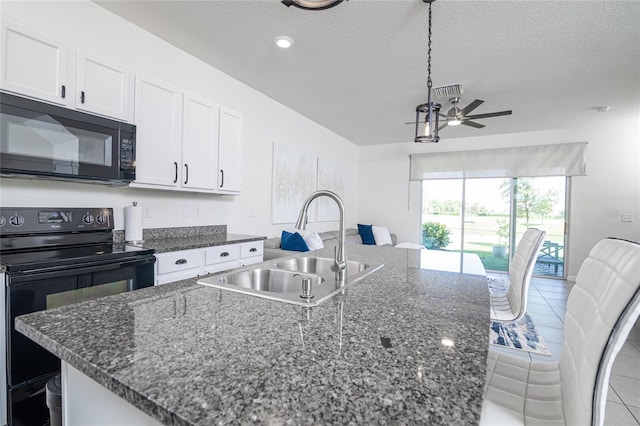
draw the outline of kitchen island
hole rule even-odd
[[[420,250],[386,247],[348,246],[348,259],[385,264],[382,268],[316,307],[308,308],[199,285],[194,279],[26,315],[15,320],[17,329],[61,358],[67,364],[162,424],[186,425],[245,424],[476,424],[480,420],[489,330],[489,295],[485,276],[421,269]],[[332,258],[333,252],[320,250],[316,254]]]

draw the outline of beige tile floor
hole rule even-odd
[[[622,349],[615,360],[610,379],[605,416],[605,426],[640,426],[640,322],[638,322],[632,331]],[[572,284],[566,281],[553,279],[533,278],[531,284],[529,292],[529,303],[527,311],[531,316],[540,334],[551,351],[551,357],[516,350],[504,349],[510,353],[516,353],[525,358],[531,359],[558,360],[563,340],[563,323],[566,310],[566,303]],[[504,275],[488,273],[489,277],[505,279]]]

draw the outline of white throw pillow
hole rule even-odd
[[[372,226],[372,230],[374,237],[376,245],[393,245],[392,240],[388,228],[385,226],[376,226]]]
[[[315,250],[324,248],[323,242],[321,238],[317,232],[312,232],[307,230],[303,230],[297,229],[296,231],[302,236],[308,246],[309,250]]]

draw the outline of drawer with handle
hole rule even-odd
[[[205,249],[205,265],[209,265],[218,263],[234,261],[240,258],[240,246],[237,244],[233,244],[231,245],[225,245],[210,247]]]
[[[263,257],[263,241],[254,241],[240,244],[240,257],[243,258],[254,257],[259,256]]]
[[[201,249],[196,249],[156,254],[157,262],[157,273],[162,274],[202,267],[203,261],[203,254]]]

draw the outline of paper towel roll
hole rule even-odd
[[[143,215],[142,208],[133,202],[133,206],[126,206],[124,209],[125,242],[135,242],[143,240],[143,228],[142,219]]]

